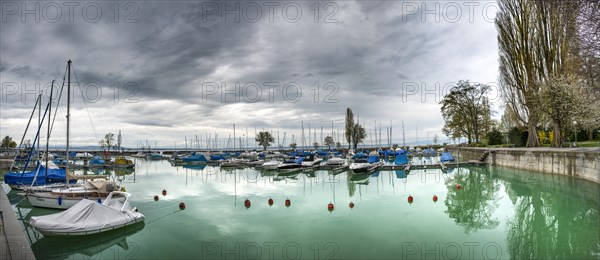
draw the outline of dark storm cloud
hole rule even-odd
[[[408,15],[403,4],[412,2],[388,1],[351,1],[331,2],[338,8],[333,17],[337,23],[324,23],[325,13],[315,22],[311,7],[317,2],[295,2],[303,11],[301,19],[294,23],[281,16],[281,6],[291,2],[280,2],[271,23],[266,13],[265,2],[255,2],[263,7],[262,18],[255,22],[248,20],[248,14],[243,14],[237,22],[233,16],[215,13],[206,7],[235,8],[237,2],[242,9],[249,3],[232,1],[198,2],[188,1],[174,2],[133,2],[139,9],[127,24],[123,13],[115,23],[109,8],[111,3],[99,2],[105,11],[101,20],[91,23],[77,16],[72,24],[64,19],[56,23],[24,23],[10,16],[7,23],[1,23],[0,75],[3,82],[19,82],[29,86],[37,82],[45,84],[53,79],[61,84],[67,59],[72,59],[79,82],[85,92],[86,106],[76,99],[73,105],[77,109],[90,108],[90,114],[101,113],[98,117],[113,124],[170,128],[166,133],[158,133],[156,138],[180,139],[170,134],[231,128],[233,122],[244,128],[299,129],[301,121],[327,125],[324,121],[342,122],[345,108],[350,107],[366,121],[421,121],[423,125],[440,128],[439,106],[430,98],[423,104],[420,92],[403,98],[403,84],[410,83],[433,85],[470,77],[496,80],[495,29],[491,23],[461,21],[457,23],[422,21],[421,2],[416,2],[418,9]],[[4,112],[11,107],[21,107],[24,112],[34,104],[16,94],[2,100],[2,130],[17,128],[16,122],[8,121],[15,113]],[[285,84],[296,83],[302,93],[297,100],[283,91]],[[223,93],[222,86],[237,93],[236,99]],[[266,85],[271,83],[280,84],[271,93]],[[260,85],[260,92],[248,87],[252,82]],[[336,89],[325,89],[326,83],[335,83]],[[219,87],[214,94],[206,88],[215,85]],[[489,64],[489,68],[482,68],[481,62]]]

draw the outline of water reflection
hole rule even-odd
[[[478,168],[474,167],[464,169],[459,173],[453,175],[453,178],[448,178],[445,180],[448,191],[445,202],[447,208],[446,212],[450,218],[454,219],[457,224],[464,227],[465,233],[469,234],[477,231],[481,229],[491,229],[497,227],[500,222],[494,216],[494,212],[498,205],[499,198],[498,194],[500,187],[498,180],[493,179],[490,175],[487,168]],[[461,185],[460,188],[455,185]]]
[[[139,245],[126,241],[128,237],[144,229],[145,223],[141,222],[120,229],[108,232],[83,237],[43,237],[31,245],[37,259],[66,259],[73,258],[78,259],[83,258],[79,255],[100,259],[109,258],[113,259],[118,258],[123,258],[128,259],[128,256],[134,256],[139,249]]]
[[[586,183],[562,176],[536,175],[532,181],[531,175],[522,172],[518,174],[502,174],[502,178],[507,180],[508,194],[514,206],[515,213],[514,218],[508,220],[508,231],[507,238],[511,258],[522,259],[588,259],[600,257],[600,237],[598,233],[600,216],[597,206],[599,202],[598,191],[593,189],[589,200],[573,195],[573,190],[585,190]]]
[[[120,252],[120,256],[136,253],[135,258],[194,258],[202,254],[192,241],[202,241],[232,244],[241,241],[258,242],[293,241],[303,245],[313,245],[315,236],[324,241],[340,244],[340,252],[335,258],[395,258],[402,257],[396,249],[408,242],[429,246],[440,242],[440,250],[444,249],[447,241],[463,244],[477,241],[494,243],[501,247],[501,258],[597,258],[600,254],[599,196],[600,188],[596,184],[585,186],[580,180],[552,175],[528,175],[507,169],[478,167],[448,169],[444,172],[438,169],[381,171],[370,174],[354,174],[350,171],[329,172],[324,170],[287,172],[246,169],[222,169],[218,166],[202,165],[172,166],[169,162],[137,160],[136,171],[110,174],[122,176],[128,192],[133,193],[134,203],[147,218],[146,227],[85,240],[80,247],[71,246],[76,240],[46,239],[33,230],[28,230],[37,258],[114,258],[115,252]],[[18,196],[10,195],[10,199],[25,223],[31,215],[49,214],[54,211],[33,209]],[[189,208],[172,217],[179,201],[185,202]],[[394,241],[387,243],[370,243],[366,247],[362,238]],[[168,189],[168,194],[156,202],[151,199],[163,189]],[[329,201],[336,205],[332,214],[326,210]],[[244,199],[252,200],[252,207],[245,209]],[[361,226],[360,234],[346,226]],[[424,253],[415,255],[416,259],[432,257]],[[414,196],[414,204],[407,203],[408,194]],[[164,234],[182,239],[164,240]],[[485,258],[484,253],[478,252],[474,258]],[[437,203],[431,201],[434,194],[440,197]],[[272,197],[276,202],[271,206],[266,202]],[[462,257],[467,258],[468,248],[464,248]],[[357,204],[351,209],[347,206],[350,201]],[[284,204],[286,199],[291,199],[291,207]],[[434,256],[443,259],[444,251]],[[456,189],[455,184],[461,184],[461,190]],[[168,248],[178,248],[174,254]],[[401,236],[403,231],[411,236]],[[400,215],[404,221],[396,221]]]

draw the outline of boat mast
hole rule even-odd
[[[40,91],[40,101],[38,104],[38,126],[41,127],[42,127],[42,122],[41,113],[42,105],[41,98],[42,94]],[[41,157],[40,150],[40,142],[41,136],[38,136],[37,139],[37,145],[38,159],[38,163]]]
[[[70,99],[71,91],[70,87],[71,79],[71,65],[72,61],[68,59],[68,68],[67,66],[68,73],[67,94],[67,113],[66,117],[67,121],[66,138],[66,179],[67,187],[69,184],[69,146],[70,124],[70,107],[71,97]]]
[[[53,95],[53,87],[55,80],[53,80],[51,84],[51,88],[49,102],[48,107],[49,105],[48,116],[49,120],[48,121],[47,137],[46,146],[46,150],[45,175],[46,180],[47,178],[48,169],[49,153],[49,142],[51,126],[51,112],[52,108],[51,107]]]

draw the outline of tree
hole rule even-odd
[[[437,145],[438,139],[438,135],[436,134],[434,134],[433,141],[434,145]]]
[[[449,92],[440,103],[442,106],[441,110],[445,123],[442,131],[448,136],[454,138],[467,137],[469,145],[473,140],[478,143],[482,135],[483,137],[491,122],[491,112],[488,100],[486,95],[490,87],[482,84],[472,84],[467,81],[460,80],[456,85],[451,88]]]
[[[574,78],[559,77],[557,78],[553,78],[545,83],[541,95],[542,104],[546,108],[545,111],[551,120],[554,134],[551,144],[554,147],[561,147],[563,142],[563,132],[566,126],[570,126],[575,116],[586,109],[583,107],[579,108],[580,104],[577,100],[575,88],[576,88]]]
[[[527,147],[539,146],[537,128],[541,117],[545,111],[540,99],[545,82],[560,74],[567,73],[572,60],[572,47],[575,24],[575,17],[578,12],[577,1],[566,1],[550,0],[546,1],[534,0],[499,0],[499,10],[496,17],[496,25],[498,32],[500,75],[500,89],[510,112],[523,124],[527,126],[528,134]]]
[[[114,140],[114,134],[110,132],[105,135],[104,139],[100,140],[100,142],[99,143],[102,148],[106,148],[108,151],[109,153],[111,148],[115,147]]]
[[[502,144],[503,140],[503,135],[501,131],[498,128],[494,127],[486,134],[486,138],[488,139],[488,144],[491,145],[497,145]]]
[[[11,148],[15,148],[17,146],[16,142],[11,139],[13,138],[9,136],[5,136],[0,145],[0,148],[5,149]]]
[[[392,147],[393,150],[395,150],[400,146],[397,144],[393,144]]]
[[[255,140],[255,141],[259,143],[259,145],[263,146],[264,150],[266,150],[268,146],[270,146],[273,141],[274,143],[274,139],[270,132],[266,131],[261,132],[257,133]]]
[[[367,135],[366,132],[365,128],[357,123],[358,124],[355,124],[351,131],[352,131],[352,138],[353,148],[356,149],[357,149],[358,144],[363,142]]]
[[[350,146],[352,142],[353,131],[354,125],[354,118],[352,110],[348,107],[346,111],[345,124],[345,136],[347,143],[348,141],[349,147],[348,147],[350,150]]]
[[[333,138],[331,136],[327,136],[324,140],[324,144],[328,146],[328,150],[332,149],[331,148],[331,146],[335,144]]]
[[[291,143],[290,146],[293,150],[295,150],[297,146],[297,144],[295,143]]]
[[[339,142],[336,142],[336,147],[338,150],[341,149],[342,145],[341,142],[337,141]]]
[[[313,146],[316,151],[319,147],[319,143],[318,142],[314,142],[313,145]]]

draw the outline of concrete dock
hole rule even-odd
[[[17,219],[16,215],[12,208],[7,196],[1,188],[0,191],[0,259],[8,260],[15,259],[35,259],[35,256],[26,237],[21,225]]]

